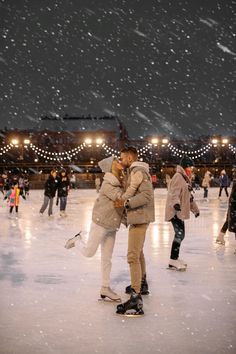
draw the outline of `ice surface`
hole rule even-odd
[[[220,202],[217,198],[218,189],[209,189],[209,202],[202,201],[203,191],[196,191],[196,199],[200,205],[201,217],[186,222],[186,236],[181,249],[181,257],[188,262],[187,272],[174,272],[166,269],[168,262],[173,233],[172,226],[164,221],[164,209],[166,194],[164,189],[155,189],[156,221],[148,229],[145,250],[150,296],[143,296],[145,315],[141,318],[126,318],[115,314],[116,303],[98,302],[100,286],[100,256],[99,252],[92,258],[84,258],[76,247],[69,250],[64,248],[65,241],[82,229],[85,235],[89,228],[93,203],[97,195],[95,190],[71,190],[68,200],[67,218],[60,218],[58,207],[54,206],[54,218],[49,220],[47,215],[39,216],[39,211],[43,198],[43,190],[31,191],[28,200],[21,200],[18,219],[14,214],[10,218],[6,202],[1,201],[0,208],[0,263],[0,305],[0,354],[7,354],[52,354],[129,353],[172,353],[176,354],[209,353],[219,354],[236,352],[236,256],[234,252],[236,245],[234,234],[226,233],[226,247],[215,244],[215,239],[225,218],[227,200],[224,195]],[[127,242],[127,231],[123,226],[118,233],[114,252],[112,274],[112,288],[120,294],[125,301],[128,297],[124,292],[124,287],[130,283],[129,272],[126,260]]]

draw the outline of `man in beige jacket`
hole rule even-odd
[[[127,180],[125,188],[126,192],[115,203],[115,207],[125,207],[126,212],[127,224],[129,226],[127,259],[130,268],[131,286],[126,288],[126,292],[130,293],[131,295],[130,299],[126,302],[117,306],[117,313],[126,315],[130,314],[139,315],[143,315],[143,304],[141,294],[144,294],[144,288],[140,286],[145,283],[146,271],[145,260],[143,250],[146,234],[149,223],[154,221],[154,193],[148,164],[138,161],[138,155],[137,150],[133,147],[127,147],[121,151],[120,160],[123,167],[127,169]],[[145,288],[147,295],[147,282]]]
[[[169,268],[177,270],[186,270],[187,265],[185,261],[179,259],[179,255],[181,243],[185,236],[185,227],[184,220],[189,219],[190,217],[190,211],[194,212],[195,217],[199,217],[199,210],[195,202],[191,193],[192,189],[191,184],[191,170],[193,163],[191,159],[187,156],[183,156],[180,162],[180,165],[177,165],[176,173],[171,180],[168,191],[166,203],[165,214],[165,221],[169,221],[172,223],[175,233],[174,239],[172,243],[171,253],[169,263]]]

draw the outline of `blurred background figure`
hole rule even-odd
[[[70,187],[70,182],[69,178],[65,169],[62,169],[57,179],[58,180],[58,184],[57,195],[60,202],[60,216],[66,216],[66,209],[68,192]]]
[[[229,193],[228,195],[228,191],[227,189],[229,185],[229,179],[228,175],[227,175],[225,170],[223,169],[221,172],[219,179],[220,185],[219,194],[218,198],[220,199],[222,192],[223,188],[225,191],[225,193],[228,198]]]
[[[95,181],[95,186],[97,193],[99,193],[101,185],[101,181],[99,176],[97,175],[96,174]]]
[[[208,201],[208,188],[210,188],[211,174],[211,173],[208,169],[205,173],[202,183],[202,186],[204,190],[204,194],[203,197],[205,201]]]
[[[40,209],[40,213],[42,216],[44,212],[48,206],[49,204],[48,212],[48,216],[51,217],[53,213],[52,209],[53,205],[53,201],[55,196],[58,184],[58,180],[56,179],[57,175],[57,171],[54,169],[52,169],[48,178],[45,183],[44,192],[44,200],[42,205]]]

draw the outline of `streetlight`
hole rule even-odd
[[[92,139],[90,138],[86,138],[85,141],[84,141],[86,145],[91,146],[92,142]]]
[[[163,138],[162,140],[162,144],[168,144],[169,140],[167,138]]]
[[[152,138],[151,141],[152,144],[156,146],[158,144],[159,140],[156,138]]]
[[[227,144],[228,143],[228,139],[227,138],[223,138],[222,140],[222,144]]]
[[[213,145],[217,145],[218,141],[218,139],[214,138],[213,140],[212,138],[212,143]]]
[[[14,137],[11,141],[11,143],[15,146],[17,146],[19,144],[19,140],[15,138]]]
[[[19,146],[20,148],[20,155],[19,160],[23,160],[24,158],[23,154],[24,150],[24,146],[26,149],[30,143],[30,140],[27,138],[25,138],[21,143],[18,138],[13,138],[11,141],[11,142],[14,146],[18,148]]]
[[[97,147],[101,145],[103,143],[103,139],[101,138],[97,138],[96,141]]]

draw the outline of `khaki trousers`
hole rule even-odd
[[[138,225],[130,225],[129,229],[128,238],[128,248],[127,259],[130,269],[131,282],[131,286],[135,291],[136,293],[140,293],[141,284],[142,278],[146,273],[146,267],[144,255],[143,250],[146,233],[149,224],[142,224]]]

